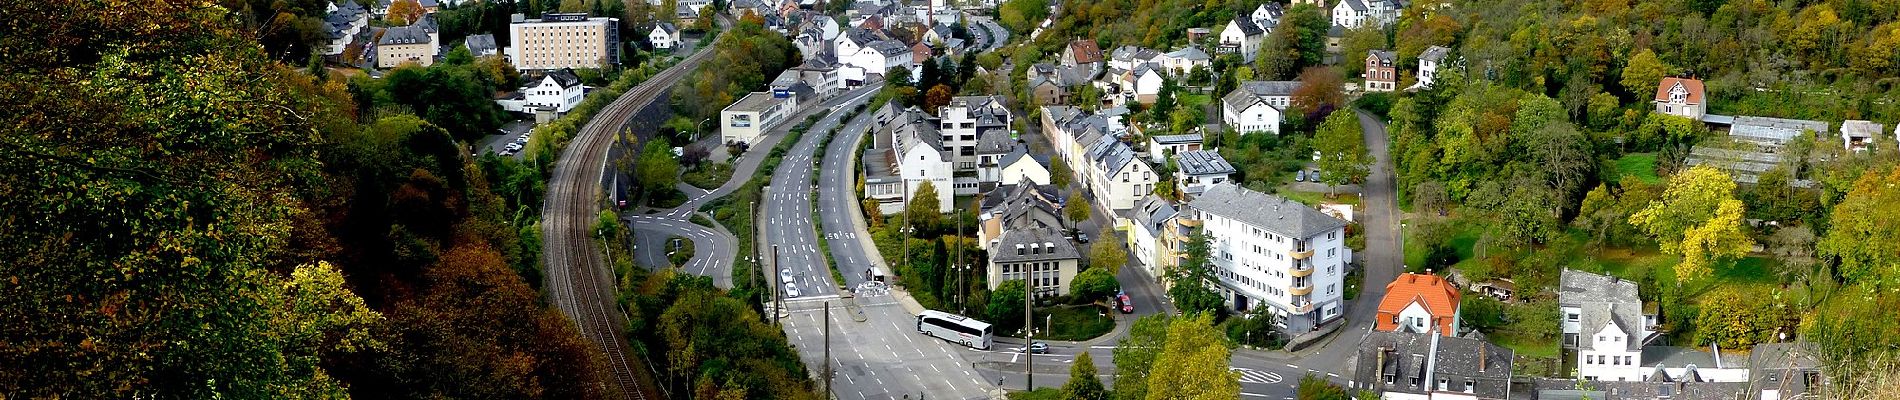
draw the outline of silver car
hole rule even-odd
[[[785,290],[784,295],[787,298],[795,298],[800,296],[800,293],[795,283],[788,282],[785,286]]]

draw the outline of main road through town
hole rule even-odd
[[[777,293],[788,298],[814,298],[835,297],[840,291],[829,270],[827,256],[820,250],[811,201],[816,188],[814,175],[815,153],[850,110],[865,104],[882,84],[847,93],[818,111],[830,113],[810,127],[784,156],[771,177],[758,210],[760,226],[763,236],[758,250],[769,262],[760,265],[766,268]]]
[[[577,325],[581,333],[601,349],[603,362],[608,365],[614,392],[628,398],[659,398],[649,367],[633,355],[622,332],[627,316],[617,307],[613,272],[602,251],[595,243],[593,225],[602,207],[602,179],[607,167],[606,155],[615,135],[637,111],[652,103],[712,54],[703,50],[684,59],[628,91],[605,107],[576,134],[555,164],[544,207],[544,268],[547,272],[546,284],[552,304]]]

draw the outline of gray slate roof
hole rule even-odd
[[[1252,21],[1250,17],[1242,16],[1240,17],[1234,18],[1232,23],[1240,29],[1245,36],[1252,36],[1264,34],[1264,30]]]
[[[1536,399],[1543,400],[1651,400],[1666,398],[1672,400],[1733,400],[1748,390],[1748,384],[1744,382],[1663,382],[1635,381],[1583,381],[1559,379],[1537,379],[1534,384]]]
[[[379,45],[395,45],[418,44],[426,44],[431,42],[431,38],[423,27],[418,24],[408,26],[387,28],[385,32],[378,42]]]
[[[1069,241],[1052,228],[1029,228],[1025,229],[1006,229],[990,248],[991,261],[996,263],[1036,261],[1079,260],[1079,253]],[[1023,249],[1023,254],[1017,255],[1017,248]]]
[[[581,84],[581,80],[571,68],[562,68],[564,69],[548,72],[547,77],[554,79],[558,85],[564,89],[572,87]]]
[[[1237,110],[1243,110],[1256,103],[1268,105],[1276,109],[1280,108],[1266,101],[1267,97],[1289,96],[1300,87],[1300,81],[1244,81],[1239,83],[1235,89],[1222,98],[1223,103]]]
[[[1367,5],[1363,1],[1359,0],[1344,0],[1344,4],[1345,4],[1350,8],[1356,11],[1360,11],[1362,12],[1368,10]]]
[[[1427,60],[1435,62],[1442,62],[1445,57],[1449,54],[1450,49],[1446,47],[1434,45],[1427,48],[1419,57],[1422,60]]]
[[[471,35],[464,39],[464,45],[474,54],[479,55],[485,52],[494,52],[498,50],[493,34],[478,34],[476,35]]]
[[[991,130],[981,134],[978,138],[975,149],[976,154],[1004,154],[1010,152],[1017,147],[1017,140],[1011,137],[1008,131],[1004,130]]]
[[[893,40],[880,40],[869,43],[866,47],[874,50],[887,57],[894,56],[907,53],[911,50],[901,42]]]
[[[1171,58],[1175,58],[1191,60],[1210,60],[1211,58],[1207,53],[1194,46],[1187,46],[1183,48],[1166,54]]]
[[[1182,144],[1199,143],[1203,141],[1203,135],[1196,133],[1188,134],[1151,136],[1150,139],[1158,144],[1165,145]]]
[[[1480,340],[1423,333],[1374,331],[1369,333],[1359,347],[1353,361],[1354,381],[1383,388],[1387,392],[1423,394],[1436,386],[1436,379],[1448,380],[1446,390],[1453,392],[1465,391],[1467,381],[1474,381],[1473,394],[1481,398],[1505,398],[1509,393],[1513,352],[1506,348]],[[1385,375],[1394,375],[1392,384],[1385,384]],[[1414,378],[1419,379],[1419,386],[1411,385]],[[1432,380],[1427,381],[1428,370]]]
[[[1328,215],[1298,202],[1281,197],[1246,189],[1232,183],[1214,184],[1186,206],[1199,212],[1237,220],[1280,235],[1297,238],[1310,238],[1346,226],[1346,222]]]
[[[1639,351],[1647,337],[1641,336],[1645,324],[1641,301],[1638,295],[1638,286],[1634,281],[1622,280],[1615,277],[1573,270],[1566,268],[1560,272],[1559,305],[1563,307],[1576,307],[1581,308],[1579,350],[1592,350],[1595,342],[1590,336],[1602,330],[1606,325],[1613,324],[1633,338],[1624,342],[1627,351]]]
[[[1158,196],[1150,195],[1139,201],[1133,211],[1132,220],[1145,226],[1148,231],[1158,233],[1163,231],[1168,220],[1174,217],[1178,212],[1175,206],[1164,198]]]
[[[1207,150],[1190,150],[1176,154],[1176,163],[1181,172],[1188,175],[1206,175],[1229,174],[1236,172],[1236,168],[1215,151]]]
[[[1131,147],[1116,137],[1103,135],[1094,145],[1090,146],[1088,153],[1088,159],[1097,166],[1098,170],[1110,175],[1119,173],[1133,163],[1141,162]]]

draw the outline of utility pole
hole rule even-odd
[[[824,361],[825,363],[823,371],[824,383],[824,389],[828,398],[833,397],[831,388],[833,376],[831,356],[831,331],[829,302],[827,300],[824,304]]]
[[[778,322],[782,314],[784,291],[783,282],[779,282],[776,274],[771,274],[774,284],[773,293],[775,293],[775,307],[772,318],[775,324]],[[778,251],[778,245],[774,244],[771,249],[772,251],[773,271],[779,270],[778,264],[779,260]]]
[[[1030,346],[1034,344],[1033,337],[1033,299],[1030,281],[1033,282],[1033,274],[1025,275],[1024,285],[1025,305],[1025,325],[1024,329],[1025,335],[1025,344],[1024,351],[1026,359],[1025,367],[1026,391],[1034,391],[1033,380],[1033,359],[1034,353],[1030,350]]]
[[[966,313],[965,300],[963,293],[964,287],[962,266],[967,265],[963,257],[963,248],[965,244],[962,235],[962,222],[961,215],[959,212],[956,216],[958,224],[956,230],[956,252],[951,267],[957,274],[958,279],[957,284],[958,290],[957,299],[960,315]]]

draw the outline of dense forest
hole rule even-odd
[[[363,397],[598,398],[607,396],[592,349],[563,317],[541,305],[537,291],[511,267],[536,253],[508,215],[514,213],[491,188],[491,170],[476,167],[455,140],[464,114],[411,109],[423,117],[361,109],[363,98],[406,99],[352,86],[338,73],[313,74],[274,61],[281,45],[260,42],[244,14],[204,2],[5,2],[0,11],[22,21],[62,22],[17,24],[1,41],[0,67],[11,113],[0,137],[9,146],[0,167],[17,177],[0,184],[0,226],[7,238],[0,247],[0,309],[7,309],[0,344],[0,392],[28,397],[299,398]],[[428,85],[461,82],[487,94],[494,87],[474,64],[451,63],[414,72]]]

